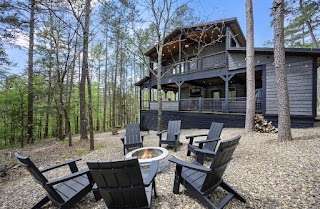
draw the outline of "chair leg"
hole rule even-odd
[[[175,177],[174,181],[173,192],[174,194],[178,194],[179,193],[179,189],[181,181],[182,166],[176,165]]]
[[[188,148],[187,155],[188,156],[190,156],[191,153],[189,149]]]
[[[197,153],[196,157],[196,161],[202,165],[203,165],[205,157],[205,155],[201,153]]]
[[[223,180],[220,185],[220,186],[228,192],[234,194],[234,197],[241,201],[242,202],[246,203],[244,202],[246,202],[245,198],[241,195],[229,185],[225,182]]]
[[[153,187],[155,198],[159,197],[158,196],[156,190],[156,184],[154,179],[153,181]]]
[[[37,204],[32,207],[32,209],[39,209],[48,202],[49,202],[49,198],[46,196],[40,200]]]
[[[174,146],[174,152],[178,151],[177,150],[177,143],[175,143]]]

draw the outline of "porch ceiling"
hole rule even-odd
[[[204,87],[204,88],[209,86],[224,85],[225,83],[223,79],[219,77],[213,77],[211,78],[206,78],[194,80],[191,80],[185,81],[181,87],[182,88],[187,88],[196,86],[197,87]],[[244,85],[246,84],[246,73],[239,73],[235,75],[234,75],[230,81],[230,83],[236,83]],[[177,91],[178,89],[178,85],[174,83],[170,83],[168,84],[163,84],[162,87],[167,90],[173,91]],[[255,72],[255,79],[257,80],[261,80],[262,75],[262,71],[261,70]]]

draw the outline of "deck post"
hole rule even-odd
[[[202,97],[199,97],[198,100],[198,111],[201,112],[202,112]]]
[[[150,82],[147,87],[149,90],[149,111],[150,109],[151,95],[151,88],[152,90]]]
[[[179,81],[175,82],[178,87],[178,104],[179,102],[178,107],[179,112],[181,108],[180,109],[181,103],[180,105],[181,101],[181,87],[184,82],[185,81]]]
[[[181,74],[181,47],[182,49],[181,44],[181,33],[179,36],[179,61],[178,59],[179,65],[179,74]]]
[[[225,112],[228,113],[229,111],[229,99],[228,101],[229,93],[229,82],[231,79],[235,74],[236,73],[232,73],[232,74],[220,76],[219,77],[225,81]]]
[[[229,103],[228,99],[229,93],[229,80],[227,75],[225,82],[225,112],[228,113],[229,111]]]
[[[144,87],[142,86],[140,86],[140,111],[143,107],[142,105],[143,103],[142,91]]]

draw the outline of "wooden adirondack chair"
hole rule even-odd
[[[152,161],[149,174],[141,174],[139,163],[137,157],[127,159],[110,161],[88,161],[87,164],[90,170],[90,172],[97,186],[94,192],[96,199],[103,198],[106,204],[109,209],[114,208],[151,208],[151,203],[152,189],[154,190],[154,194],[156,198],[155,178],[158,168],[158,161]]]
[[[224,124],[222,123],[212,122],[210,128],[209,133],[207,134],[200,134],[196,135],[186,136],[186,139],[189,139],[188,149],[187,154],[187,156],[190,156],[191,151],[192,152],[196,154],[196,149],[198,152],[202,152],[198,149],[202,149],[204,151],[209,151],[214,152],[218,143],[220,139],[220,137],[223,127]],[[194,138],[199,137],[203,137],[206,136],[206,140],[196,141],[194,142],[199,144],[198,146],[194,145],[193,146],[193,142]],[[204,164],[203,163],[205,156],[206,155],[200,154],[202,155],[197,155],[197,161],[202,164]]]
[[[239,144],[240,136],[221,142],[215,154],[214,154],[212,163],[209,169],[197,162],[190,163],[179,160],[176,158],[172,158],[168,160],[176,164],[175,178],[174,182],[173,193],[178,194],[180,184],[184,185],[185,188],[190,191],[190,193],[204,205],[208,208],[218,209],[222,208],[234,197],[238,199],[243,202],[247,201],[238,193],[225,182],[222,177],[225,170],[228,164],[232,160],[232,155],[237,145]],[[215,190],[219,186],[225,190],[229,193],[217,204],[214,204],[208,197],[209,194]]]
[[[62,163],[45,168],[40,171],[28,157],[22,156],[18,153],[14,153],[20,165],[26,168],[30,173],[35,181],[41,185],[46,191],[47,195],[35,205],[34,204],[33,208],[40,208],[44,205],[50,200],[53,204],[61,209],[69,209],[83,197],[92,190],[93,181],[88,177],[88,169],[82,171],[78,171],[76,161],[82,160],[79,158]],[[67,165],[68,165],[70,169],[72,174],[67,176],[62,177],[54,180],[48,181],[42,173]]]
[[[177,148],[177,144],[180,143],[180,137],[181,129],[180,131],[181,124],[181,120],[176,120],[178,121],[169,121],[168,126],[168,130],[164,130],[161,132],[156,134],[159,136],[159,147],[161,147],[161,144],[165,144],[172,145],[174,146],[174,150],[176,153]],[[162,134],[164,133],[167,132],[167,137],[166,139],[162,139]]]
[[[130,148],[137,147],[143,147],[143,142],[144,136],[140,131],[140,124],[130,124],[126,125],[126,132],[122,137],[121,135],[121,140],[123,143],[123,151],[125,155],[125,150]]]

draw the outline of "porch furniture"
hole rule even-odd
[[[83,197],[91,191],[93,183],[88,176],[88,169],[80,171],[79,172],[76,163],[76,161],[82,160],[79,158],[51,166],[41,170],[39,170],[29,158],[21,155],[18,153],[14,153],[17,159],[19,164],[27,169],[30,173],[35,181],[41,185],[46,191],[47,195],[35,205],[34,204],[33,208],[40,208],[44,205],[50,200],[53,204],[61,209],[69,209]],[[67,165],[68,165],[72,174],[67,176],[62,177],[57,179],[48,181],[42,173]]]
[[[88,161],[87,164],[90,170],[90,172],[96,184],[94,192],[96,200],[103,198],[108,208],[150,208],[151,204],[152,188],[156,198],[155,178],[158,168],[158,161],[152,161],[149,174],[141,174],[139,163],[137,157],[122,160],[102,161]]]
[[[125,150],[130,148],[137,147],[143,147],[143,142],[144,136],[140,131],[140,124],[130,124],[126,125],[126,133],[120,137],[123,144],[123,150],[125,156]]]
[[[188,149],[187,153],[187,157],[188,155],[189,157],[191,152],[195,153],[204,153],[204,154],[201,154],[197,155],[197,161],[202,164],[203,164],[203,162],[205,157],[205,153],[205,152],[209,151],[214,152],[218,143],[220,139],[220,137],[223,127],[223,123],[212,122],[210,128],[209,133],[207,134],[202,134],[186,136],[186,139],[189,139]],[[206,140],[196,141],[194,142],[200,145],[196,146],[198,145],[193,145],[193,142],[194,138],[199,137],[203,137],[206,136]]]
[[[161,144],[165,144],[172,145],[174,146],[174,150],[176,153],[177,148],[177,144],[180,143],[180,137],[181,129],[180,131],[181,124],[181,120],[178,120],[174,121],[169,121],[168,124],[168,129],[166,130],[164,130],[156,134],[159,136],[159,147],[161,147]],[[162,139],[162,134],[164,133],[167,132],[167,137],[166,139]]]
[[[190,163],[174,158],[168,160],[176,164],[175,178],[174,182],[173,193],[178,194],[180,184],[184,185],[185,188],[198,200],[205,206],[209,208],[219,209],[222,208],[234,197],[243,202],[247,201],[223,180],[222,176],[228,164],[232,160],[232,155],[237,145],[239,144],[240,136],[221,142],[217,150],[213,155],[213,160],[209,169],[197,162]],[[209,194],[220,186],[223,189],[228,193],[218,204],[214,204],[208,197]]]

